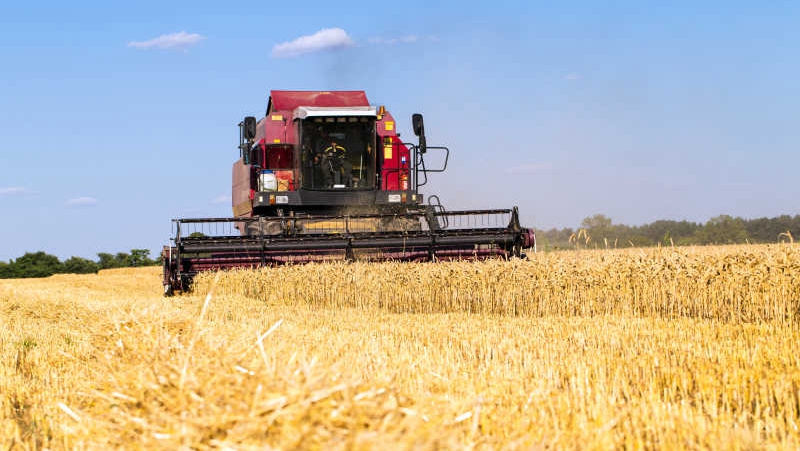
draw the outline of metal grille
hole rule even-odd
[[[241,236],[277,236],[352,234],[392,232],[443,231],[469,229],[497,229],[509,227],[512,221],[512,210],[473,210],[426,213],[319,216],[275,217],[231,218],[175,219],[172,225],[173,240],[200,240],[211,238]]]

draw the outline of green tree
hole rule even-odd
[[[114,255],[107,253],[98,253],[99,262],[98,262],[100,269],[105,269],[127,267],[152,266],[160,263],[160,259],[154,260],[149,258],[150,251],[147,249],[132,249],[131,253],[119,252]]]
[[[747,231],[749,239],[754,242],[765,243],[771,243],[776,242],[781,234],[788,231],[794,236],[800,235],[800,215],[793,216],[785,215],[773,218],[760,218],[745,221],[745,227]]]
[[[654,222],[637,228],[641,234],[647,237],[650,245],[654,245],[660,242],[664,245],[670,245],[669,237],[676,245],[682,240],[692,237],[701,226],[700,224],[684,221],[662,220],[658,220]]]
[[[107,269],[119,267],[118,263],[113,255],[109,253],[97,253],[98,256],[100,269]]]
[[[115,263],[117,268],[124,267],[129,267],[133,265],[131,265],[130,254],[123,252],[118,252],[114,257]]]
[[[595,214],[595,216],[584,218],[580,227],[586,230],[594,245],[588,244],[591,246],[603,246],[605,242],[609,242],[609,246],[611,246],[613,242],[619,238],[619,234],[616,234],[610,218],[602,214]]]
[[[5,279],[12,278],[14,277],[13,268],[9,263],[4,262],[0,262],[0,279]]]
[[[79,257],[74,256],[64,261],[63,266],[63,273],[82,274],[97,273],[101,266],[96,262]]]
[[[39,277],[46,277],[63,271],[63,266],[58,257],[47,254],[42,251],[33,253],[29,252],[17,259],[10,265],[13,266],[14,277],[24,278]]]
[[[590,230],[609,230],[612,225],[612,220],[608,217],[602,214],[596,214],[593,216],[584,218],[581,223],[581,227]]]
[[[152,260],[149,257],[150,250],[145,249],[132,249],[128,259],[129,266],[137,267],[140,266],[150,266],[154,264]]]
[[[743,243],[749,238],[742,218],[735,218],[728,215],[720,215],[710,219],[695,235],[699,244],[730,244]]]

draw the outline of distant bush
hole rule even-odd
[[[100,268],[99,263],[79,257],[74,256],[63,262],[64,273],[82,274],[97,273]]]
[[[639,226],[631,226],[613,223],[610,217],[600,214],[583,219],[578,229],[566,228],[562,229],[536,230],[538,244],[541,250],[585,248],[605,248],[663,246],[762,243],[774,243],[780,241],[793,241],[794,237],[800,236],[800,215],[791,216],[785,215],[773,218],[744,219],[727,215],[721,215],[711,218],[704,224],[686,221],[662,220]]]
[[[160,264],[160,257],[156,259],[149,259],[149,249],[132,249],[130,253],[119,252],[115,255],[107,253],[99,253],[96,261],[74,256],[62,262],[55,256],[47,254],[43,251],[35,252],[28,252],[16,259],[8,262],[0,262],[0,279],[17,278],[27,278],[46,277],[59,273],[85,274],[96,273],[102,269],[129,267],[151,266]]]

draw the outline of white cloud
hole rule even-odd
[[[548,163],[532,163],[530,164],[524,164],[507,168],[505,171],[508,174],[529,174],[536,173],[545,172],[552,169],[552,165]]]
[[[581,78],[580,74],[579,74],[575,72],[571,72],[571,73],[565,75],[564,78],[566,80],[578,80]]]
[[[300,37],[291,41],[281,43],[274,46],[272,50],[272,56],[276,58],[281,58],[298,56],[304,54],[346,47],[354,45],[354,41],[349,37],[345,31],[339,28],[327,28],[310,35]]]
[[[28,193],[27,189],[23,187],[7,187],[3,188],[0,188],[0,196],[9,196],[20,195]]]
[[[84,196],[81,197],[73,198],[66,201],[65,205],[68,206],[73,207],[92,206],[97,205],[98,201],[95,198]]]
[[[211,200],[211,204],[217,205],[224,204],[230,202],[231,198],[232,197],[228,194],[226,195],[225,194],[217,196]]]
[[[170,49],[184,49],[197,44],[206,38],[198,34],[182,31],[177,33],[165,34],[146,41],[132,41],[128,43],[128,47],[131,47],[145,49],[153,48]]]

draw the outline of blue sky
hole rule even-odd
[[[424,113],[429,144],[449,145],[453,154],[448,173],[434,176],[426,193],[439,195],[449,209],[520,206],[524,224],[541,228],[578,226],[583,218],[601,212],[617,223],[634,225],[665,219],[701,221],[723,213],[748,218],[799,213],[800,185],[794,178],[800,164],[800,76],[800,3],[796,2],[527,2],[381,2],[251,2],[223,5],[218,2],[72,2],[3,3],[0,7],[0,261],[40,249],[63,258],[142,248],[156,250],[169,241],[171,217],[229,216],[230,167],[237,157],[238,121],[244,116],[263,114],[269,89],[365,89],[372,104],[384,104],[402,123],[399,129],[410,140],[410,114]]]

